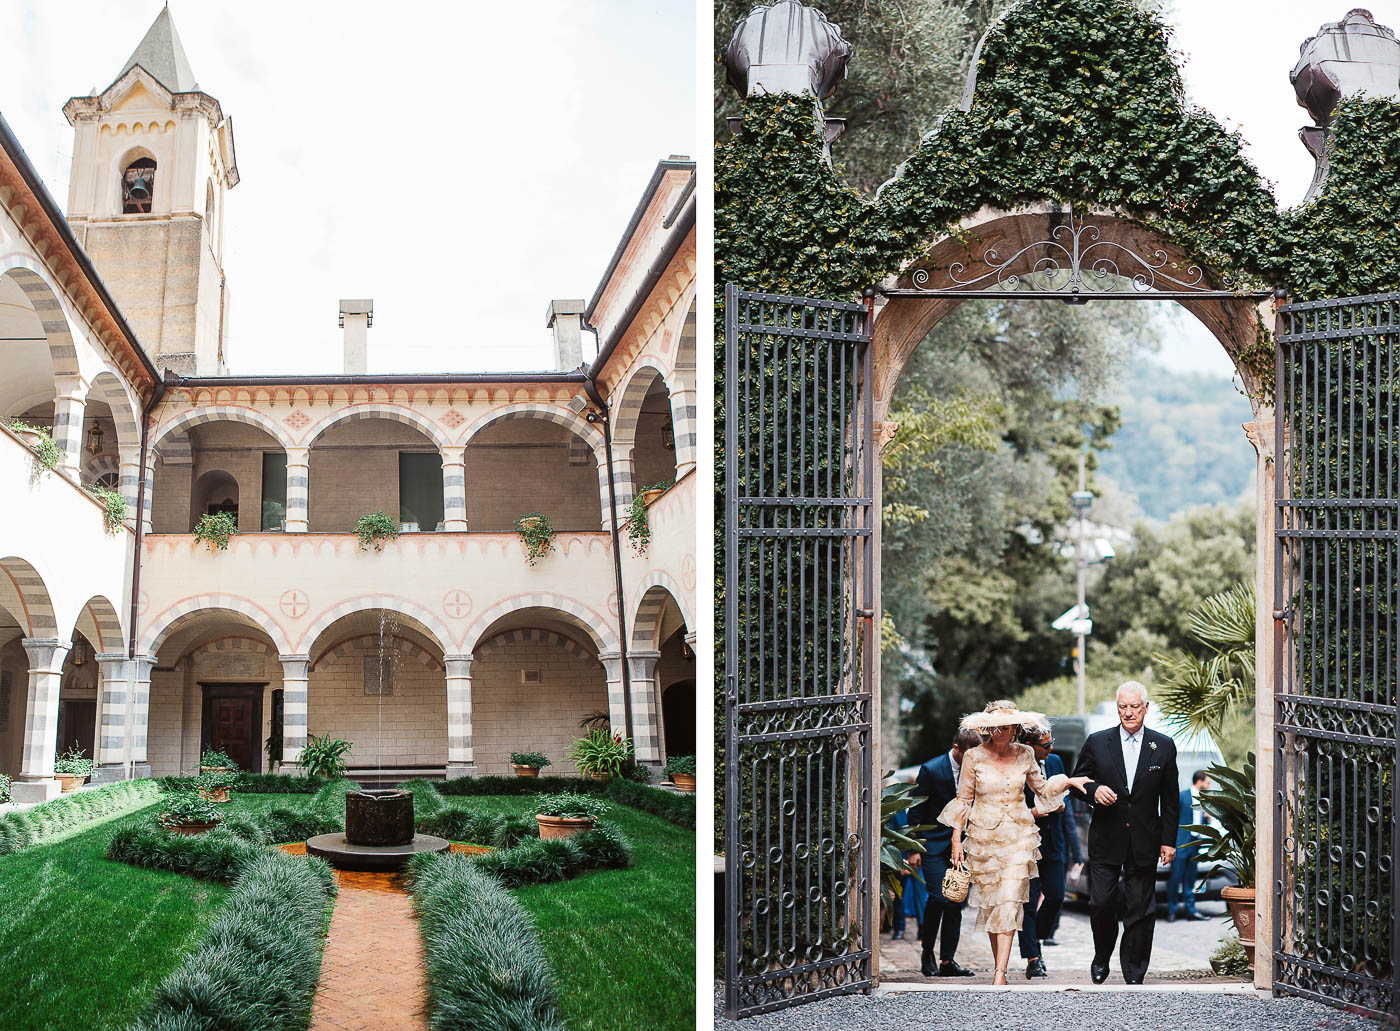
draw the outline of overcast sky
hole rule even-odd
[[[376,317],[369,340],[370,372],[457,371],[546,368],[553,360],[543,314],[551,297],[590,297],[658,160],[673,154],[695,155],[695,8],[691,0],[544,0],[528,4],[357,1],[248,3],[243,0],[173,0],[171,11],[198,83],[233,120],[241,184],[227,194],[225,266],[233,299],[230,362],[233,373],[340,372],[343,363],[337,304],[341,297],[373,297]],[[109,86],[162,7],[154,0],[3,0],[8,15],[0,41],[0,108],[61,206],[66,207],[72,131],[60,111],[67,98]]]
[[[1370,10],[1378,23],[1400,29],[1400,0],[1176,0],[1168,21],[1175,26],[1174,43],[1186,55],[1185,80],[1191,100],[1210,111],[1228,128],[1240,128],[1247,143],[1246,154],[1270,183],[1281,208],[1299,204],[1311,179],[1314,163],[1298,138],[1298,129],[1312,123],[1309,114],[1298,105],[1288,76],[1298,59],[1300,45],[1317,31],[1322,23],[1340,20],[1356,5]],[[1234,371],[1219,344],[1197,321],[1186,315],[1168,320],[1159,360],[1173,368],[1213,372],[1228,377]]]

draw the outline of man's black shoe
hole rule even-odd
[[[937,972],[937,976],[941,977],[962,976],[974,976],[974,971],[960,965],[954,960],[944,960],[939,963]]]
[[[1125,983],[1131,985],[1139,985],[1143,984],[1143,980],[1141,978],[1131,979],[1125,977]]]
[[[892,934],[892,940],[903,940],[905,936],[904,929],[895,929]]]
[[[1208,917],[1194,910],[1187,912],[1185,919],[1192,921],[1201,921],[1209,919]]]
[[[923,951],[921,959],[921,976],[930,977],[936,976],[936,963],[933,953],[929,951]]]
[[[1105,982],[1109,973],[1109,966],[1105,963],[1091,962],[1090,972],[1091,974],[1091,979],[1094,984],[1101,984]]]
[[[1045,964],[1042,958],[1032,958],[1028,964],[1026,974],[1027,978],[1048,977],[1048,972]]]
[[[1165,918],[1166,922],[1170,923],[1175,921],[1177,919],[1175,911],[1168,911]],[[1189,915],[1187,918],[1189,919]]]
[[[1041,939],[1040,944],[1043,946],[1057,947],[1060,943],[1052,937]]]

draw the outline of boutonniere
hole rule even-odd
[[[1157,745],[1155,741],[1149,741],[1148,745],[1150,749],[1155,751],[1157,749]]]

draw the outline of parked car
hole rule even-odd
[[[1145,722],[1147,727],[1171,737],[1177,745],[1178,790],[1190,788],[1192,773],[1224,761],[1223,755],[1209,732],[1192,733],[1168,722],[1155,703],[1150,702]],[[1054,735],[1054,752],[1059,755],[1068,771],[1073,771],[1084,743],[1090,734],[1115,726],[1119,722],[1114,702],[1104,702],[1091,714],[1050,717]],[[1197,900],[1219,900],[1221,887],[1238,884],[1233,872],[1222,870],[1206,879],[1197,892]],[[1089,806],[1071,795],[1069,804],[1074,817],[1082,853],[1087,859],[1088,847],[1087,843],[1091,812]],[[1089,892],[1088,871],[1086,865],[1077,876],[1067,876],[1067,890],[1070,897],[1087,900]],[[1156,891],[1157,899],[1164,903],[1170,874],[1170,865],[1158,865]]]

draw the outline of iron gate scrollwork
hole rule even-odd
[[[732,1018],[871,987],[872,880],[871,757],[873,463],[870,314],[863,305],[741,291],[731,283],[725,289],[725,857],[725,1010]]]
[[[1277,509],[1275,543],[1275,877],[1274,982],[1278,991],[1359,1007],[1373,1014],[1400,1011],[1400,936],[1396,931],[1396,900],[1400,893],[1400,829],[1395,804],[1396,777],[1400,769],[1400,726],[1397,722],[1397,674],[1400,640],[1397,545],[1400,534],[1400,388],[1396,367],[1400,293],[1281,305],[1276,372]]]

